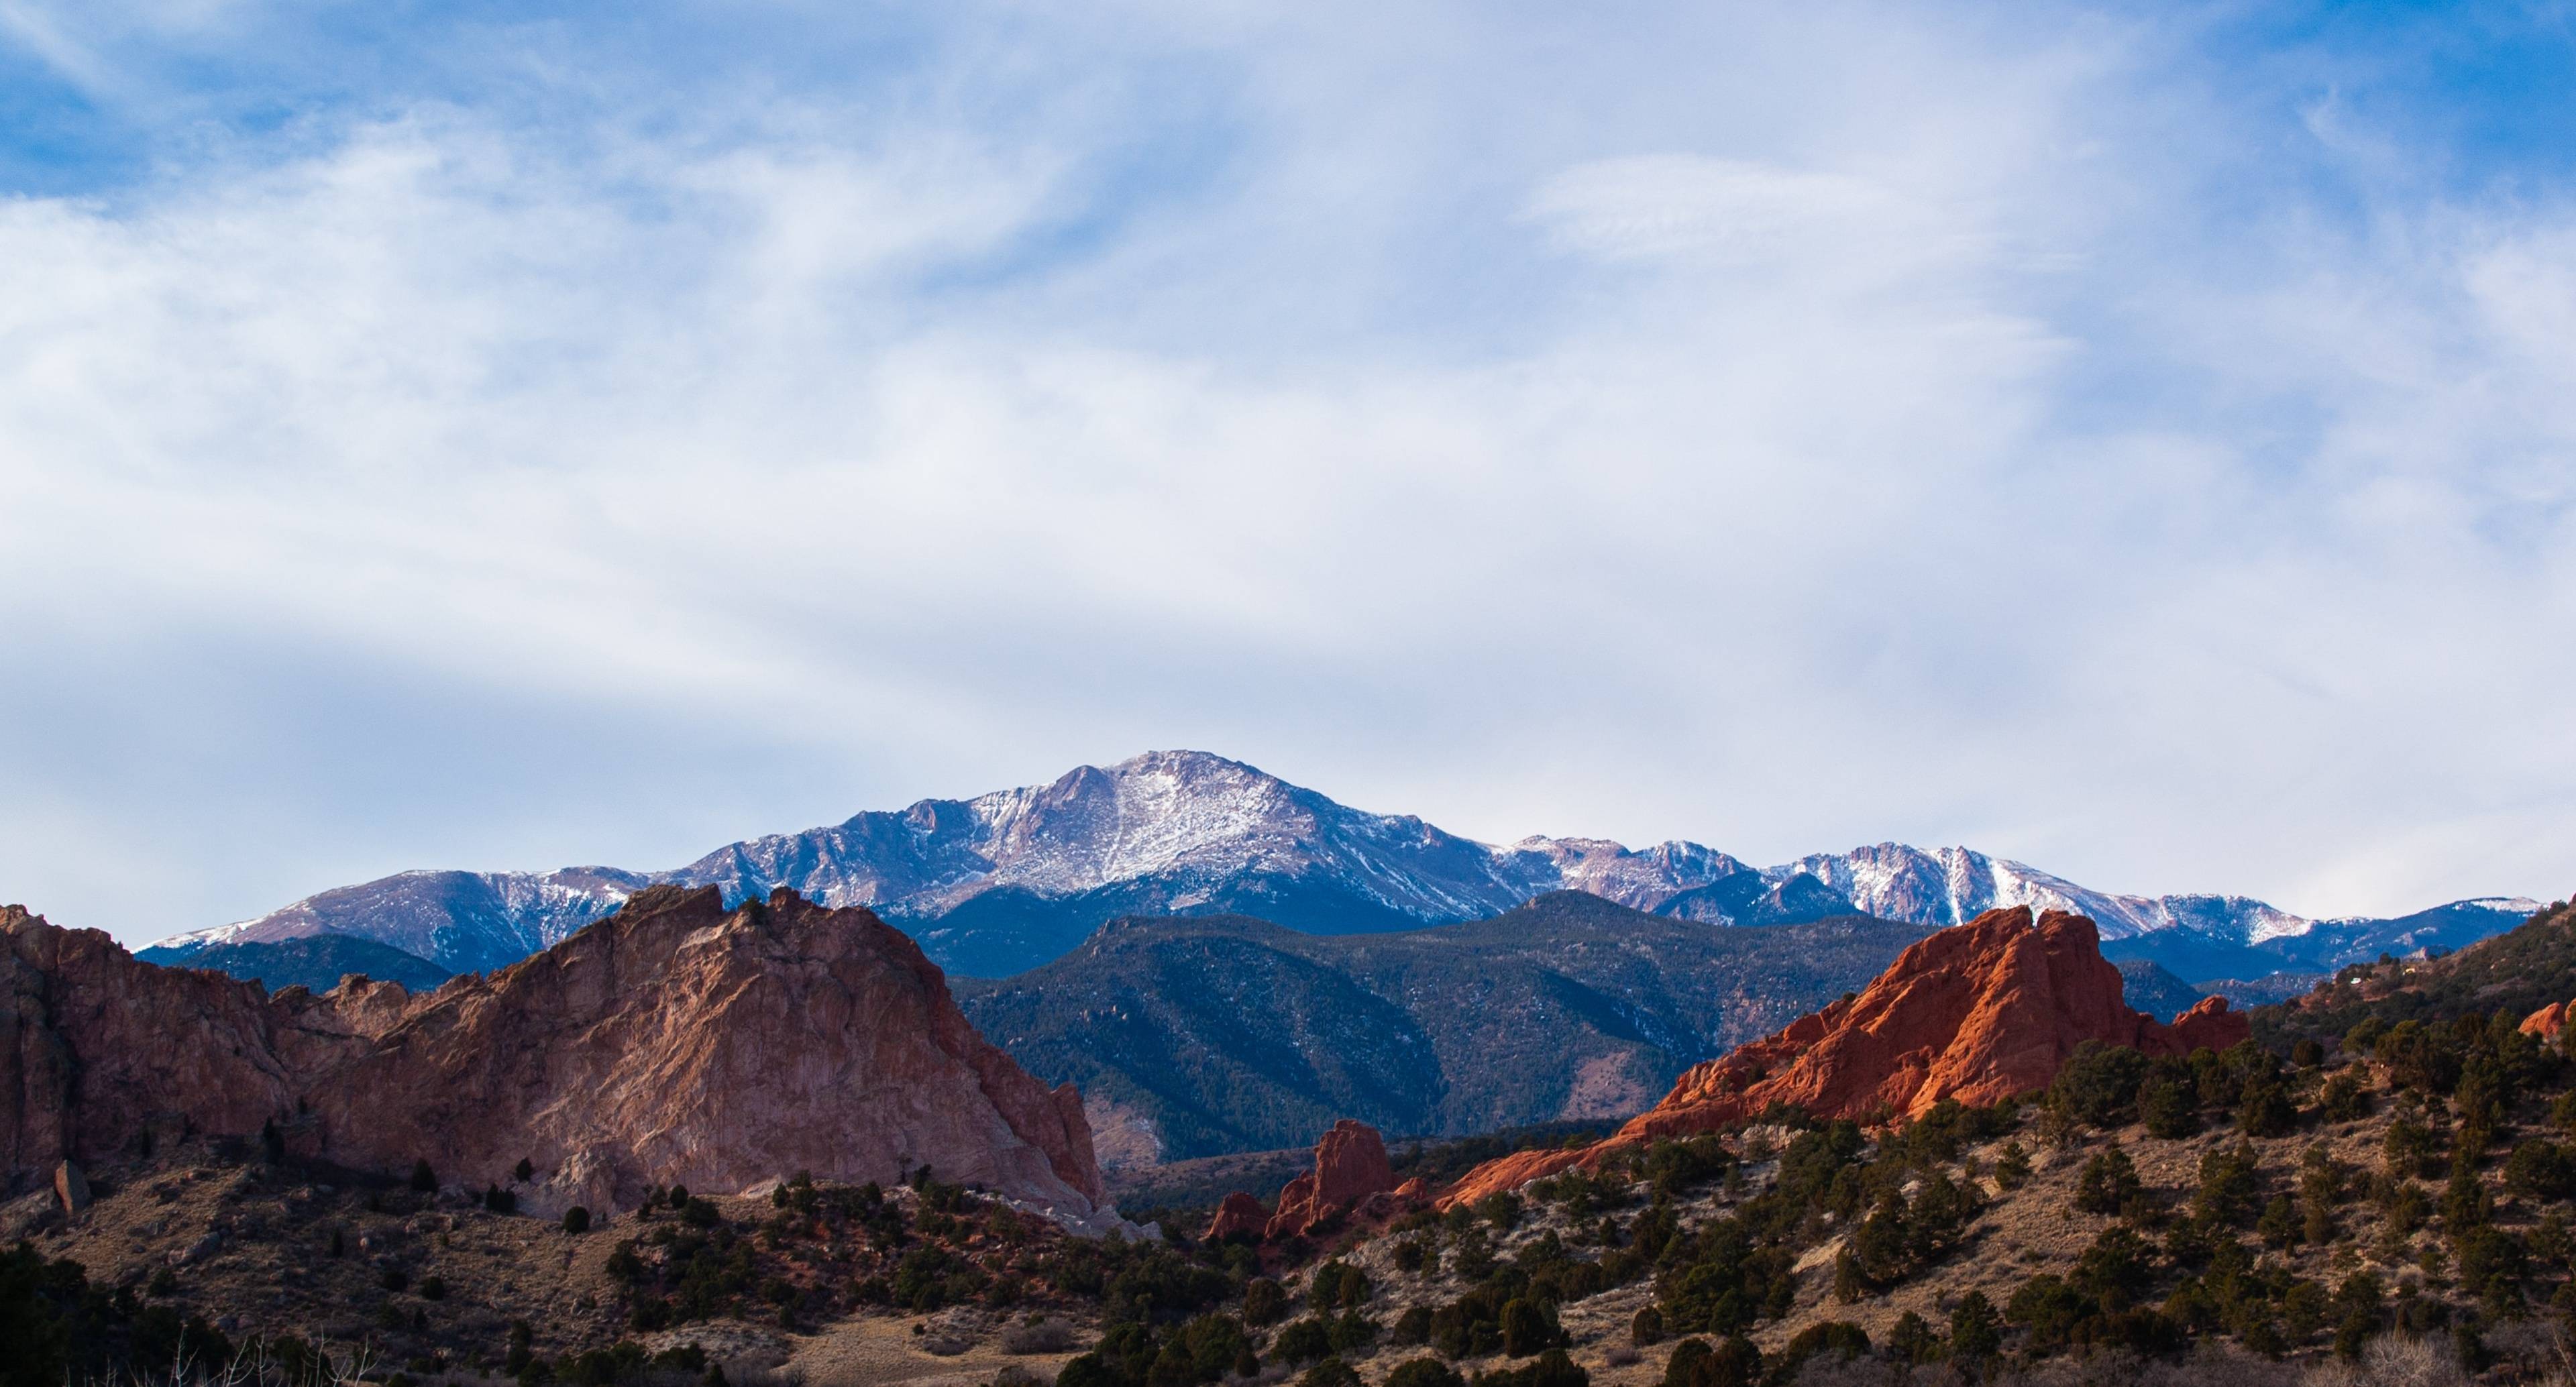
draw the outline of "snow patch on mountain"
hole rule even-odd
[[[1860,912],[1909,922],[1944,926],[1963,922],[1988,909],[2019,906],[2070,911],[2094,918],[2104,938],[2126,938],[2180,927],[2242,945],[2307,933],[2315,922],[2245,896],[2201,894],[2148,897],[2098,892],[2029,866],[1962,847],[1946,847],[1928,851],[1894,843],[1883,843],[1838,854],[1817,854],[1766,870],[1765,875],[1781,881],[1803,871],[1845,896]]]
[[[730,903],[786,886],[826,906],[871,906],[914,931],[937,957],[1017,970],[1052,958],[1113,914],[1241,911],[1316,930],[1382,929],[1492,917],[1550,891],[1571,889],[1716,925],[1769,923],[1853,912],[1938,928],[2001,905],[2077,911],[2096,920],[2106,941],[2175,933],[2238,948],[2308,936],[2319,924],[2241,895],[2108,895],[2017,862],[1958,847],[1924,850],[1889,842],[1760,869],[1702,844],[1673,840],[1636,850],[1605,839],[1533,837],[1499,848],[1450,834],[1414,816],[1366,813],[1226,757],[1162,750],[1105,767],[1082,766],[1049,783],[856,815],[838,824],[731,843],[683,867],[649,873],[589,866],[542,873],[418,871],[322,892],[264,916],[162,940],[180,950],[336,931],[369,937],[461,972],[499,967],[559,941],[651,884],[716,885]],[[2402,935],[2449,939],[2486,922],[2480,902],[2410,916]],[[2386,931],[2355,931],[2333,921],[2337,946],[2376,946]],[[2493,919],[2527,912],[2531,903],[2494,898]],[[942,919],[993,891],[995,895],[951,926]],[[984,944],[966,954],[956,937],[980,930]]]

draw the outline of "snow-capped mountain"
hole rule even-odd
[[[2106,940],[2181,928],[2246,945],[2277,937],[2304,934],[2313,922],[2243,896],[2173,895],[2152,898],[2096,892],[2042,871],[1957,846],[1926,851],[1893,842],[1837,854],[1817,854],[1769,871],[1776,878],[1804,871],[1837,892],[1864,914],[1939,926],[1962,922],[1991,908],[2027,905],[2036,910],[2066,910],[2092,917]]]
[[[859,814],[839,824],[729,844],[683,867],[648,873],[593,866],[541,873],[415,871],[322,893],[259,918],[163,940],[149,956],[173,961],[209,944],[261,942],[327,932],[363,935],[459,971],[497,968],[568,936],[649,884],[717,885],[731,902],[785,886],[826,905],[868,905],[913,934],[944,968],[985,977],[1013,974],[1065,953],[1105,921],[1123,915],[1249,914],[1312,933],[1364,932],[1491,917],[1551,890],[1578,889],[1638,908],[1717,925],[1764,925],[1856,913],[1939,927],[1999,904],[2071,909],[2093,916],[2109,941],[2147,941],[2134,956],[2154,956],[2187,977],[2238,976],[2310,964],[2295,940],[2378,949],[2382,922],[2312,922],[2240,896],[2113,896],[1962,847],[1928,851],[1890,843],[1759,869],[1704,845],[1675,841],[1635,850],[1601,839],[1534,837],[1500,848],[1457,837],[1415,817],[1362,812],[1238,762],[1197,751],[1152,752],[1108,767],[1081,767],[1048,784]],[[2467,903],[2426,913],[2418,931],[2447,937],[2507,917],[2521,902],[2481,911]]]
[[[652,883],[650,876],[600,867],[579,867],[547,873],[420,870],[322,892],[253,920],[173,936],[139,952],[147,961],[174,962],[208,946],[265,943],[329,933],[350,934],[377,941],[455,972],[491,970],[538,952],[616,910],[632,892]]]

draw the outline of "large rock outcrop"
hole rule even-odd
[[[1247,1193],[1235,1192],[1224,1200],[1205,1235],[1211,1239],[1254,1237],[1273,1241],[1328,1231],[1351,1221],[1379,1224],[1419,1204],[1422,1191],[1418,1180],[1399,1189],[1379,1131],[1367,1124],[1348,1118],[1338,1120],[1316,1144],[1314,1168],[1293,1178],[1281,1191],[1275,1212],[1265,1215],[1259,1202]]]
[[[2045,1088],[2075,1048],[2087,1039],[2167,1056],[2229,1046],[2250,1036],[2250,1024],[2220,997],[2208,997],[2166,1025],[2123,1004],[2119,971],[2101,957],[2094,922],[2082,916],[2052,911],[2035,921],[2026,907],[1990,911],[1914,944],[1864,991],[1800,1019],[1782,1031],[1686,1071],[1663,1101],[1589,1149],[1516,1153],[1474,1169],[1442,1198],[1445,1205],[1461,1203],[1657,1141],[1737,1125],[1780,1101],[1825,1118],[1919,1115],[1944,1098],[1982,1105]]]
[[[1366,1124],[1347,1118],[1338,1120],[1315,1146],[1315,1169],[1292,1179],[1283,1189],[1266,1235],[1274,1239],[1300,1234],[1362,1209],[1372,1197],[1392,1193],[1397,1184],[1379,1132]]]
[[[400,1173],[424,1158],[451,1183],[504,1182],[523,1157],[541,1173],[524,1197],[535,1209],[628,1207],[653,1183],[730,1191],[803,1169],[825,1179],[892,1181],[921,1164],[1080,1224],[1106,1208],[1106,1197],[1078,1096],[1070,1084],[1050,1090],[976,1033],[951,1000],[943,975],[910,940],[863,909],[826,910],[785,890],[727,911],[714,888],[640,891],[619,913],[503,971],[460,977],[425,995],[352,977],[324,996],[139,962],[100,932],[59,929],[15,906],[0,912],[0,1178],[15,1192],[66,1158],[91,1163],[140,1151],[155,1132],[257,1137],[271,1127],[292,1151],[363,1169]]]

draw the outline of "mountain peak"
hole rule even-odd
[[[1912,924],[1953,925],[1997,906],[2070,911],[2096,920],[2106,941],[2171,935],[2207,943],[2196,978],[2334,962],[2335,951],[2379,943],[2382,931],[2343,924],[2318,934],[2315,923],[2237,895],[2132,896],[2098,892],[2023,864],[1956,845],[1927,850],[1889,841],[1761,869],[1703,844],[1675,838],[1637,849],[1606,838],[1531,836],[1500,848],[1449,833],[1419,817],[1359,811],[1244,762],[1198,749],[1151,750],[1105,766],[1080,765],[1048,782],[854,815],[838,824],[730,843],[682,867],[649,873],[591,866],[544,873],[415,871],[310,896],[263,917],[162,941],[173,956],[224,943],[261,943],[325,932],[356,933],[458,972],[494,969],[567,937],[652,884],[711,885],[736,902],[786,886],[829,906],[869,906],[912,932],[944,967],[986,977],[1019,972],[1070,950],[1099,925],[1120,915],[1247,914],[1313,933],[1373,932],[1489,918],[1547,891],[1568,889],[1713,925],[1772,924],[1858,912]],[[2502,914],[2463,907],[2424,925],[2417,946],[2495,926]],[[2296,960],[2259,952],[2304,940]]]

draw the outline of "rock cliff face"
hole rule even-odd
[[[2518,1029],[2523,1033],[2535,1035],[2547,1040],[2555,1040],[2564,1029],[2569,1003],[2554,1002],[2533,1012],[2521,1022]]]
[[[1317,1142],[1315,1170],[1294,1178],[1284,1189],[1266,1233],[1274,1239],[1304,1232],[1337,1216],[1357,1210],[1370,1198],[1393,1191],[1397,1185],[1380,1135],[1373,1126],[1342,1118]]]
[[[449,1182],[503,1182],[523,1157],[540,1173],[522,1200],[535,1209],[630,1206],[651,1183],[730,1191],[802,1169],[824,1178],[891,1181],[920,1164],[1082,1223],[1107,1203],[1078,1096],[1070,1084],[1051,1091],[978,1035],[952,1002],[942,975],[909,940],[864,910],[826,910],[783,890],[728,911],[714,888],[641,891],[616,915],[497,974],[461,977],[425,995],[355,978],[323,996],[138,962],[101,933],[59,929],[13,906],[0,917],[0,1179],[18,1190],[65,1158],[90,1162],[136,1150],[158,1130],[258,1137],[270,1124],[293,1151],[360,1168],[399,1173],[424,1158]]]
[[[2231,1045],[2250,1036],[2250,1026],[2219,997],[2207,998],[2165,1025],[2124,1005],[2119,971],[2102,958],[2092,920],[2054,911],[2034,921],[2027,907],[1991,911],[1912,945],[1868,989],[1684,1074],[1661,1103],[1586,1151],[1521,1152],[1474,1169],[1442,1198],[1450,1206],[1661,1139],[1717,1129],[1751,1118],[1778,1101],[1830,1118],[1920,1114],[1944,1098],[1983,1105],[2043,1088],[2077,1046],[2088,1039],[2171,1056]]]
[[[1365,1123],[1341,1118],[1315,1146],[1315,1168],[1292,1179],[1281,1191],[1275,1213],[1265,1215],[1259,1202],[1246,1192],[1228,1195],[1204,1236],[1215,1239],[1247,1235],[1273,1241],[1337,1226],[1344,1219],[1380,1223],[1417,1204],[1422,1192],[1417,1181],[1398,1188],[1380,1133]]]

